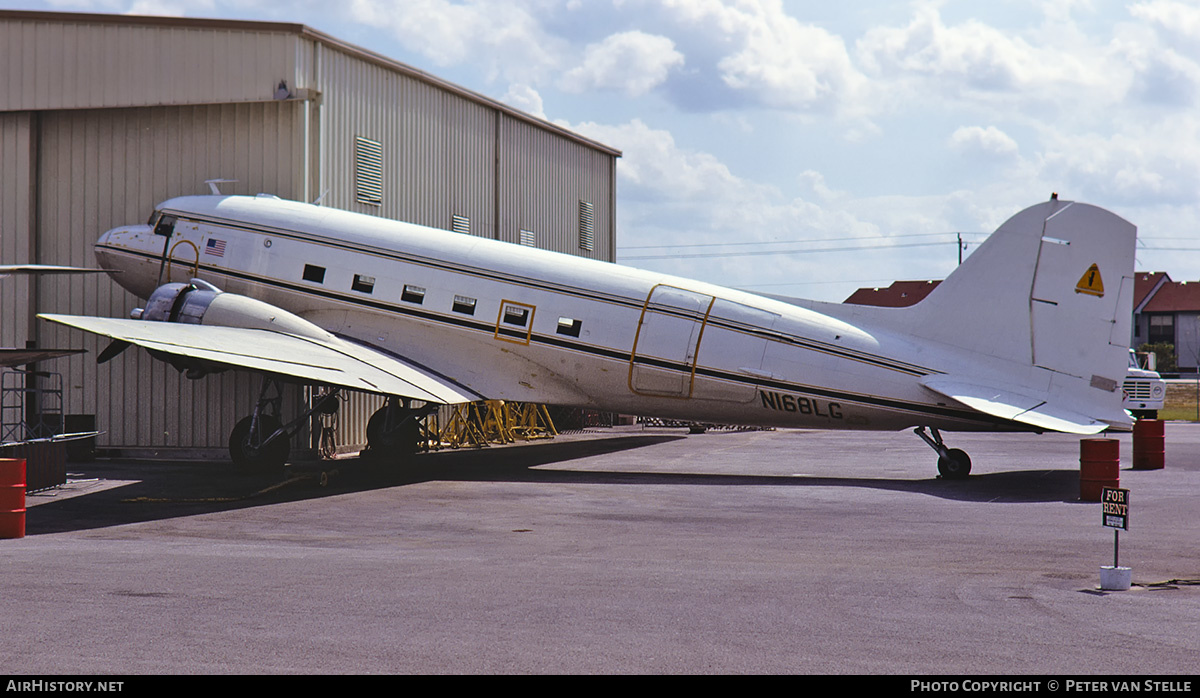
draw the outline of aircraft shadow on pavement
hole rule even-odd
[[[422,455],[408,468],[359,458],[291,465],[285,474],[236,472],[233,465],[188,461],[96,462],[83,469],[87,476],[130,484],[39,504],[27,510],[27,536],[91,529],[319,498],[431,481],[532,482],[619,485],[683,485],[777,487],[852,487],[917,493],[958,501],[1018,503],[1078,501],[1079,485],[1077,470],[1028,470],[976,474],[965,480],[870,478],[656,472],[649,468],[636,471],[584,470],[544,467],[595,456],[631,450],[686,438],[681,435],[641,435],[477,449],[447,450]]]
[[[228,462],[219,463],[190,461],[99,461],[88,464],[73,464],[67,469],[82,478],[127,483],[117,487],[56,499],[54,491],[27,496],[26,531],[28,536],[98,528],[318,498],[444,479],[501,479],[534,481],[543,479],[533,467],[654,445],[685,438],[681,435],[638,435],[612,438],[515,445],[496,448],[448,450],[419,455],[413,464],[405,466],[363,458],[301,463],[287,467],[284,472],[245,473]],[[51,499],[29,507],[38,497]],[[462,477],[463,472],[473,472],[480,477]],[[495,477],[484,477],[493,469]]]

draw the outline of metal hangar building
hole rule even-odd
[[[268,194],[354,211],[610,261],[615,257],[615,182],[616,150],[401,63],[298,24],[0,10],[0,264],[95,265],[91,247],[103,230],[144,220],[159,202],[177,196],[209,193],[205,180],[232,179],[219,187],[224,194]],[[10,277],[0,280],[0,347],[86,347],[90,353],[61,359],[42,367],[61,374],[61,413],[77,422],[94,418],[101,449],[224,451],[232,424],[253,410],[261,382],[236,371],[192,381],[138,349],[99,366],[95,360],[105,341],[34,318],[40,312],[126,317],[140,302],[104,275]],[[339,443],[362,443],[364,424],[380,399],[358,395],[342,408]],[[190,258],[172,266],[174,281],[186,280]],[[290,387],[284,402],[305,400],[303,389]]]

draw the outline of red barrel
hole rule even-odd
[[[1161,469],[1165,467],[1165,422],[1161,420],[1141,419],[1134,424],[1133,433],[1133,468],[1138,470]]]
[[[1081,439],[1080,474],[1080,500],[1085,501],[1100,501],[1102,487],[1119,487],[1119,441],[1115,439],[1094,438],[1096,439]]]
[[[24,459],[0,459],[0,538],[22,538],[25,534],[25,522],[26,464]]]

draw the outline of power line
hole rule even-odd
[[[892,239],[922,237],[962,235],[991,235],[983,232],[954,232],[891,235],[884,237],[845,237],[818,239],[809,239],[766,241],[729,242],[713,243],[689,243],[650,245],[641,245],[619,246],[621,250],[662,249],[701,247],[761,245],[802,244],[830,242],[869,241],[883,241]]]
[[[668,245],[643,245],[622,247],[617,252],[622,261],[641,261],[667,259],[695,259],[725,257],[810,254],[832,252],[869,251],[874,250],[939,246],[950,244],[962,245],[960,235],[991,235],[982,233],[945,233],[905,234],[880,238],[832,238],[804,240],[709,243],[687,243]],[[861,241],[866,244],[849,246],[791,249],[766,249],[739,251],[688,252],[684,253],[629,255],[623,253],[627,250],[642,250],[665,249],[675,250],[698,248],[758,246],[839,242],[854,242]],[[1151,239],[1189,239],[1176,237],[1159,238],[1138,238],[1139,249],[1145,251],[1182,251],[1195,252],[1200,251],[1200,247],[1186,247],[1145,245],[1144,241]],[[891,240],[903,238],[935,237],[953,235],[957,238],[935,242],[921,242],[890,244]]]
[[[889,249],[942,246],[949,244],[956,244],[954,240],[939,242],[909,243],[891,245],[883,244],[812,249],[784,250],[767,250],[745,251],[654,255],[620,256],[622,261],[641,260],[676,259],[689,259],[723,257],[806,254],[830,252],[863,251]]]

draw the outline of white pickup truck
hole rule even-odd
[[[1123,406],[1136,418],[1156,419],[1159,410],[1163,408],[1166,395],[1166,384],[1155,370],[1155,354],[1142,354],[1146,363],[1139,362],[1139,355],[1130,348],[1129,357],[1129,366],[1122,387],[1124,401]]]

